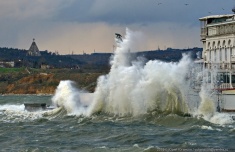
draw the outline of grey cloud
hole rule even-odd
[[[116,0],[88,0],[86,1],[77,1],[73,3],[73,5],[63,10],[57,15],[57,19],[66,21],[85,22],[105,22],[111,24],[128,24],[139,23],[144,24],[144,23],[167,22],[190,22],[193,24],[197,24],[195,20],[202,16],[209,15],[208,13],[209,11],[217,13],[231,13],[230,9],[232,0],[225,1],[228,3],[224,3],[223,1],[213,0],[160,0],[128,0],[124,1]],[[223,6],[226,10],[221,11]],[[157,4],[161,1],[161,5]],[[188,3],[190,5],[184,5]]]
[[[8,0],[6,1],[0,1],[0,19],[13,19],[17,21],[23,20],[27,20],[35,18],[38,19],[47,19],[52,17],[61,9],[63,9],[71,5],[71,3],[75,0],[65,0],[67,1],[61,0]]]

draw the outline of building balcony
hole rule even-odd
[[[200,34],[201,38],[202,39],[206,39],[207,33],[207,29],[208,28],[205,27],[201,28],[201,36]]]
[[[230,34],[234,34],[235,30],[235,23],[231,24],[221,25],[212,26],[208,27],[208,35],[209,37],[214,36],[220,36]]]

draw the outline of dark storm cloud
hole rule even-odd
[[[108,52],[112,49],[113,43],[113,37],[115,32],[119,32],[124,35],[126,27],[132,30],[144,32],[145,36],[146,44],[141,46],[146,46],[144,50],[169,47],[181,48],[201,46],[200,37],[200,23],[198,19],[207,15],[228,14],[232,14],[231,10],[234,5],[234,0],[2,0],[0,3],[0,47],[15,47],[27,49],[31,43],[32,39],[35,37],[40,49],[45,50],[45,49],[54,51],[56,50],[62,53],[74,52],[83,52],[83,50],[93,51],[94,49]]]
[[[61,11],[57,14],[56,19],[59,20],[79,22],[105,22],[111,24],[124,24],[143,23],[166,22],[190,22],[193,24],[197,24],[197,19],[201,17],[206,15],[210,15],[209,12],[216,14],[227,13],[231,13],[231,9],[232,7],[233,1],[229,0],[225,2],[220,0],[128,0],[124,1],[116,0],[87,0],[85,1],[74,1],[73,5]]]

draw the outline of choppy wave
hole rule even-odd
[[[1,105],[0,108],[0,117],[2,122],[8,122],[12,123],[19,122],[30,121],[41,118],[42,117],[42,113],[41,112],[37,112],[33,113],[25,111],[24,109],[24,105],[22,104],[20,105]]]

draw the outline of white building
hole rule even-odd
[[[201,22],[201,40],[203,43],[203,51],[202,55],[204,63],[204,70],[207,77],[207,82],[212,90],[217,90],[217,95],[214,95],[215,102],[217,100],[217,111],[235,112],[235,14],[229,14],[227,15],[215,15],[203,17],[199,19]],[[219,98],[219,91],[223,95]]]
[[[6,62],[0,61],[0,67],[14,67],[15,66],[15,62],[14,61]]]
[[[201,22],[201,40],[203,43],[203,51],[202,56],[204,60],[204,68],[209,69],[209,71],[215,71],[216,71],[216,76],[215,76],[210,72],[208,74],[208,81],[211,82],[219,81],[220,82],[218,87],[221,89],[231,89],[235,87],[235,14],[231,14],[227,15],[217,15],[207,16],[199,19]]]

